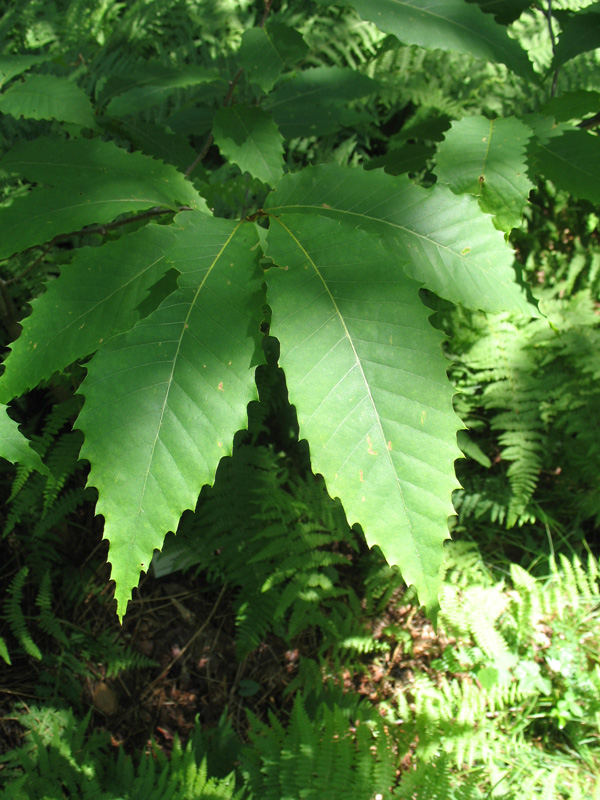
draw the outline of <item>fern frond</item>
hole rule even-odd
[[[45,462],[50,471],[50,475],[44,487],[42,516],[46,515],[55,502],[66,481],[74,472],[77,465],[79,452],[83,441],[83,434],[79,431],[74,431],[62,435],[53,446],[46,458]]]
[[[29,567],[23,566],[16,574],[12,580],[7,590],[7,596],[4,603],[4,613],[13,634],[27,654],[39,660],[42,660],[42,654],[39,648],[34,642],[32,637],[28,629],[27,623],[21,605],[25,583],[29,573]]]

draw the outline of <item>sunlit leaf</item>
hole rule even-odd
[[[453,123],[444,140],[439,146],[435,171],[440,181],[449,185],[456,194],[471,193],[477,198],[483,211],[495,215],[497,226],[502,230],[509,231],[520,224],[529,193],[533,186],[527,174],[526,146],[533,132],[522,122],[514,118],[491,120],[477,116],[469,116]]]
[[[230,452],[234,433],[245,426],[247,403],[256,396],[252,364],[255,358],[261,317],[260,280],[256,280],[257,234],[253,223],[223,220],[196,213],[182,226],[181,235],[189,242],[182,257],[186,271],[182,287],[130,331],[113,338],[91,361],[88,376],[80,388],[86,402],[76,424],[85,432],[85,442],[80,455],[91,462],[89,484],[98,489],[97,512],[104,516],[119,614],[124,614],[132,588],[137,585],[140,572],[148,568],[154,549],[161,548],[166,532],[175,530],[182,512],[195,506],[202,485],[212,481],[219,459]]]
[[[513,252],[489,217],[483,215],[475,199],[467,195],[457,196],[445,187],[437,185],[428,190],[411,184],[405,176],[395,177],[378,170],[367,172],[355,169],[345,169],[331,164],[307,169],[299,173],[286,175],[265,202],[265,209],[275,214],[299,211],[303,213],[317,212],[342,220],[348,225],[382,236],[387,246],[393,250],[404,264],[409,275],[440,296],[469,307],[492,311],[510,310],[537,316],[537,310],[527,299],[525,292],[515,281]]]
[[[428,323],[428,311],[418,300],[419,285],[405,275],[396,258],[382,247],[379,239],[329,218],[312,215],[283,214],[272,221],[267,238],[269,255],[278,266],[267,273],[268,301],[273,313],[271,330],[281,343],[281,362],[290,388],[290,398],[297,408],[300,434],[309,440],[313,468],[324,475],[330,495],[341,497],[350,523],[360,522],[369,543],[379,545],[390,563],[400,565],[405,580],[415,585],[421,602],[431,608],[436,607],[444,539],[448,537],[447,518],[453,511],[450,495],[457,486],[453,463],[460,454],[456,444],[456,431],[461,425],[453,410],[440,336]]]

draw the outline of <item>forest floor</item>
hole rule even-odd
[[[153,666],[131,667],[111,677],[102,662],[77,654],[82,666],[68,676],[78,687],[77,705],[83,713],[91,712],[92,729],[109,731],[112,744],[131,753],[148,750],[152,741],[168,753],[176,736],[185,744],[198,715],[203,727],[212,728],[225,713],[243,741],[248,727],[247,711],[266,721],[270,710],[279,714],[292,706],[292,697],[286,690],[297,673],[300,657],[318,658],[319,641],[313,636],[300,636],[291,647],[275,635],[268,635],[252,653],[241,660],[236,657],[236,633],[233,589],[208,585],[201,575],[177,573],[156,579],[151,572],[142,578],[121,627],[116,615],[109,565],[104,563],[95,570],[86,598],[72,610],[68,621],[58,616],[66,630],[85,632],[98,641],[110,640],[153,662]],[[365,630],[382,646],[380,651],[354,656],[342,670],[343,689],[366,697],[375,704],[390,698],[419,671],[434,674],[430,664],[442,654],[446,642],[437,636],[429,619],[414,605],[404,602],[402,590],[396,591],[382,614],[365,622]],[[12,666],[0,665],[0,754],[21,745],[23,732],[14,709],[39,703],[39,682],[61,685],[67,665],[51,668],[24,654],[16,654]],[[79,543],[78,554],[82,567],[107,550],[97,531]],[[56,639],[36,640],[43,653],[58,649]],[[390,627],[407,632],[403,644],[389,638]]]

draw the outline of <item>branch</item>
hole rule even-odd
[[[207,135],[207,137],[198,155],[194,161],[187,169],[184,174],[187,178],[206,156],[214,140],[212,132]],[[223,108],[231,104],[234,90],[243,72],[243,68],[239,68],[234,77],[230,82],[228,91],[223,103]],[[264,0],[265,8],[260,22],[258,27],[262,29],[265,25],[271,10],[273,0]]]
[[[147,219],[166,214],[173,213],[173,209],[168,209],[159,207],[155,207],[139,214],[112,222],[99,225],[91,226],[72,232],[57,235],[43,246],[42,254],[29,266],[17,275],[3,282],[7,286],[19,281],[41,263],[42,259],[49,251],[52,246],[62,241],[68,240],[75,236],[83,234],[99,234],[103,236],[110,230],[116,229],[141,220]],[[177,213],[184,211],[189,211],[194,210],[189,206],[181,206],[176,209]],[[26,253],[39,245],[35,245],[21,252]],[[11,257],[7,257],[1,260],[6,260]]]
[[[198,164],[203,160],[211,146],[214,139],[213,132],[209,133],[199,154],[192,164],[187,169],[184,174],[187,178],[191,174]],[[235,88],[243,72],[243,68],[240,67],[236,73],[233,79],[230,83],[228,92],[224,100],[223,106],[226,107],[231,103]]]
[[[552,15],[552,0],[547,0],[547,4],[546,15],[549,31],[551,42],[553,56],[555,55],[556,47],[556,38],[553,30],[552,23],[553,18]],[[550,95],[551,98],[555,96],[556,92],[558,76],[561,68],[558,66],[554,72]]]

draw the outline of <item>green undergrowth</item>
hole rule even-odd
[[[548,563],[546,577],[535,577],[514,563],[505,579],[485,566],[475,545],[457,542],[448,549],[449,570],[442,591],[438,635],[441,645],[437,659],[421,663],[412,658],[414,643],[403,625],[390,622],[377,635],[373,626],[363,628],[363,637],[372,641],[360,657],[346,649],[301,659],[297,678],[288,688],[295,698],[288,714],[261,721],[249,714],[246,741],[241,740],[224,716],[217,729],[205,729],[199,720],[185,747],[175,741],[170,760],[158,749],[131,757],[111,745],[109,732],[90,729],[89,713],[85,720],[63,704],[49,702],[14,714],[25,730],[24,746],[2,757],[3,797],[18,798],[100,797],[112,800],[122,797],[190,798],[271,797],[327,797],[462,798],[591,798],[600,791],[600,764],[597,757],[600,732],[600,644],[598,640],[599,564],[590,556],[584,562],[564,556]],[[343,671],[357,673],[387,661],[400,644],[411,673],[407,680],[390,671],[375,703],[344,688]],[[248,620],[264,600],[245,595]],[[362,606],[376,608],[378,591],[369,586]],[[344,599],[326,600],[320,612],[333,614]],[[323,635],[318,613],[314,614],[314,635]],[[238,619],[243,642],[245,621]]]
[[[5,4],[0,19],[0,216],[5,222],[0,243],[0,346],[10,351],[2,376],[0,451],[16,466],[0,466],[0,737],[0,796],[15,800],[600,800],[600,539],[600,250],[598,200],[599,4],[575,0],[446,0],[435,17],[424,0],[133,0],[29,0]],[[158,391],[168,384],[155,428],[147,427]],[[138,362],[138,348],[151,342],[149,361]],[[177,340],[170,366],[164,353]]]

